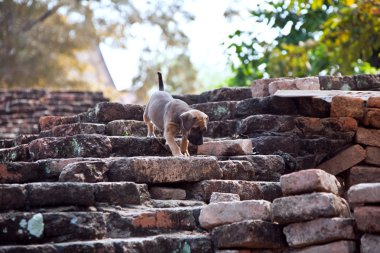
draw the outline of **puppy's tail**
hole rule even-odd
[[[157,72],[158,76],[159,85],[159,89],[160,91],[164,91],[164,85],[162,77],[162,74],[159,72]]]

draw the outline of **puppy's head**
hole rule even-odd
[[[203,135],[207,130],[208,116],[204,113],[198,110],[193,109],[181,114],[180,116],[182,128],[184,129],[187,134],[189,142],[193,144],[194,145],[199,145],[203,144]]]

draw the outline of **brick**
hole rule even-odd
[[[354,219],[346,218],[322,218],[304,222],[291,224],[285,227],[284,227],[283,231],[286,237],[289,246],[294,247],[303,247],[312,245],[321,244],[341,240],[355,240],[355,230],[354,232],[355,223]]]
[[[307,221],[320,218],[339,217],[350,217],[349,207],[346,201],[338,196],[330,193],[313,193],[301,195],[284,197],[273,200],[272,206],[273,216],[273,220],[281,224],[286,224]]]
[[[357,143],[371,146],[380,147],[380,130],[374,129],[368,129],[360,127],[359,127],[356,134],[356,141]]]
[[[366,152],[364,148],[363,148],[359,145],[354,145],[340,152],[332,158],[324,162],[317,167],[333,175],[336,175],[354,166],[365,159],[366,157]]]
[[[194,182],[209,179],[219,179],[223,176],[216,159],[212,157],[189,157],[191,158],[183,157],[132,157],[130,158],[121,158],[114,161],[110,162],[108,176],[110,181],[131,181],[141,183],[163,183],[186,182]]]
[[[281,156],[275,155],[249,155],[247,156],[232,156],[227,159],[232,160],[236,160],[247,161],[251,163],[253,167],[255,175],[254,176],[255,180],[260,181],[279,181],[280,177],[285,171],[285,165],[284,160]]]
[[[125,156],[129,157],[136,156],[172,156],[170,149],[165,143],[166,142],[164,138],[157,138],[135,137],[131,136],[125,137],[121,137],[111,136],[110,138],[112,145],[112,154],[115,156]]]
[[[344,96],[335,96],[332,98],[331,109],[331,117],[351,117],[359,120],[363,118],[364,116],[364,111],[365,103],[363,99],[359,98]]]
[[[327,173],[322,170],[318,169],[309,169],[281,176],[280,181],[282,191],[284,195],[293,195],[306,193],[317,192],[329,192],[334,194],[338,194],[341,186],[337,179],[332,175]]]
[[[106,173],[108,170],[106,163],[102,161],[84,161],[82,162],[78,162],[69,164],[65,166],[60,174],[59,181],[64,182],[87,182],[91,183],[98,182],[107,181]]]
[[[251,181],[229,180],[206,180],[193,184],[188,184],[187,189],[187,197],[208,202],[210,201],[211,196],[213,192],[232,193],[239,195],[241,200],[249,200],[254,199],[258,200],[262,199],[266,200],[271,201],[282,196],[280,185],[278,182],[255,182]]]
[[[208,91],[206,91],[200,94],[201,100],[207,102],[228,101],[238,101],[246,99],[252,97],[250,88],[246,87],[235,87],[231,88],[223,87],[224,88],[215,89]]]
[[[49,242],[61,242],[73,240],[83,240],[100,239],[105,235],[106,231],[105,221],[102,213],[98,212],[78,212],[32,213],[16,213],[6,213],[0,214],[0,225],[5,233],[0,233],[0,245],[5,243],[10,244],[14,243],[21,244],[25,244]]]
[[[355,185],[354,185],[350,187],[347,193],[348,200],[350,203],[354,203],[358,204],[363,203],[376,203],[380,202],[380,183],[363,183]]]
[[[379,129],[380,127],[380,109],[376,108],[366,108],[365,111],[365,115],[363,121],[363,125]]]
[[[227,160],[229,161],[221,161],[220,160],[219,165],[223,173],[223,179],[228,180],[247,180],[247,181],[256,179],[255,174],[255,169],[251,163],[247,161]]]
[[[379,147],[375,147],[367,146],[366,148],[366,152],[367,156],[365,160],[365,162],[371,164],[375,165],[379,165],[380,167],[380,149]]]
[[[380,97],[369,97],[367,101],[367,107],[370,108],[380,108]]]
[[[73,163],[84,161],[94,161],[98,159],[94,158],[88,158],[76,157],[78,158],[58,159],[49,159],[41,160],[37,161],[38,164],[40,168],[43,172],[43,178],[45,178],[51,181],[57,181],[59,178],[59,176],[66,165]]]
[[[42,131],[40,134],[41,137],[59,137],[72,136],[80,134],[105,134],[105,130],[106,128],[104,124],[84,123],[75,123],[73,124],[65,124],[52,127],[50,130]]]
[[[239,140],[234,140],[214,141],[206,142],[198,147],[197,154],[200,155],[224,156],[248,155],[252,154],[252,144],[250,140],[248,139],[241,139]]]
[[[238,194],[228,193],[213,192],[211,195],[210,199],[210,203],[227,202],[240,201],[240,197]]]
[[[234,118],[234,113],[237,101],[225,101],[221,102],[212,102],[197,104],[190,106],[194,109],[196,109],[201,111],[208,115],[210,121],[220,121],[229,120]]]
[[[127,104],[124,105],[119,103],[103,102],[102,103],[98,103],[95,108],[95,116],[97,120],[98,123],[108,122],[116,120],[138,120],[142,121],[142,117],[144,109],[143,107],[139,105]]]
[[[111,142],[109,138],[104,136],[98,135],[75,135],[77,136],[63,137],[49,137],[45,138],[37,139],[33,141],[29,144],[29,151],[33,160],[37,160],[51,158],[62,158],[85,157],[109,157],[112,149]]]
[[[289,79],[287,78],[270,78],[266,79],[262,79],[254,80],[252,83],[251,88],[252,96],[255,97],[261,97],[268,96],[270,95],[269,90],[269,84],[276,81],[287,80]]]
[[[246,135],[250,137],[255,137],[259,134],[265,132],[290,132],[295,131],[296,126],[295,123],[295,117],[291,116],[285,116],[260,114],[258,115],[254,115],[247,117],[241,121],[241,124],[238,129],[238,133],[242,135]]]
[[[285,247],[285,239],[280,225],[264,221],[256,220],[252,220],[250,221],[244,221],[226,225],[219,226],[212,230],[211,236],[214,243],[217,248],[254,248],[263,249],[267,248],[271,249]]]
[[[286,251],[288,253],[320,253],[324,252],[333,253],[354,253],[356,252],[356,248],[355,241],[351,241],[341,240],[343,241],[338,241],[326,244],[320,245],[311,246],[300,249],[294,249]]]
[[[183,189],[178,188],[160,187],[151,187],[149,190],[150,193],[152,198],[154,199],[171,200],[182,200],[186,199],[186,191]]]
[[[26,190],[24,185],[16,184],[0,184],[0,210],[9,210],[16,209],[16,210],[24,208],[26,204],[27,194]]]
[[[26,161],[30,160],[30,155],[27,144],[23,144],[25,145],[20,145],[12,148],[0,149],[0,163],[9,162],[22,161]]]
[[[370,253],[379,252],[380,250],[380,237],[379,235],[365,234],[364,234],[361,239],[360,252],[363,253]]]
[[[43,174],[43,170],[39,167],[37,163],[27,162],[16,162],[14,163],[0,163],[0,183],[22,183],[33,182],[41,180],[44,181]]]
[[[124,206],[129,205],[140,205],[149,200],[150,200],[150,195],[148,191],[147,186],[143,184],[137,184],[130,182],[105,182],[101,183],[94,185],[95,190],[94,191],[95,201],[100,202]]]
[[[117,120],[109,122],[106,126],[106,131],[107,135],[114,136],[139,136],[143,137],[147,136],[147,127],[145,123],[141,121],[131,120]],[[158,132],[156,128],[155,132],[157,137],[157,132]]]
[[[241,123],[237,120],[224,120],[222,121],[212,121],[208,122],[207,127],[207,131],[204,135],[204,136],[212,138],[219,138],[233,136],[237,134],[237,130],[238,126]]]
[[[261,200],[245,200],[247,201],[224,202],[216,203],[212,203],[208,205],[203,207],[200,213],[199,222],[202,227],[209,230],[215,227],[222,225],[229,224],[246,220],[254,220],[258,219],[260,220],[271,221],[271,204],[269,201]]]
[[[364,166],[356,166],[352,167],[349,171],[348,178],[348,184],[347,182],[348,187],[349,187],[356,184],[365,183],[380,183],[380,167],[366,166],[362,165]]]
[[[71,124],[79,122],[79,117],[75,115],[73,116],[46,116],[40,117],[39,122],[39,127],[41,130],[42,131],[48,130],[56,126],[63,124]]]
[[[380,231],[380,207],[378,206],[365,206],[361,207],[356,207],[354,210],[354,215],[355,219],[358,229],[365,232],[374,233],[379,233]]]
[[[320,90],[320,86],[318,77],[307,77],[303,78],[299,78],[287,80],[280,80],[271,82],[268,86],[268,90],[270,95],[274,95],[275,94],[277,90]]]

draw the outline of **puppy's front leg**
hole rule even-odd
[[[185,134],[182,136],[181,147],[181,153],[185,155],[186,156],[190,156],[189,152],[188,151],[188,146],[189,142],[187,136]]]
[[[174,138],[175,136],[178,132],[178,128],[175,124],[171,124],[169,123],[166,127],[164,131],[164,136],[171,151],[174,157],[175,156],[183,156],[179,147],[176,143]]]

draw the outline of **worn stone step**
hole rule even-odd
[[[248,220],[244,221],[220,226],[213,229],[211,235],[216,247],[222,249],[234,248],[271,249],[281,248],[286,245],[285,238],[282,232],[282,228],[280,225],[271,223],[266,221],[256,220]]]
[[[358,229],[365,232],[374,233],[379,233],[380,231],[380,207],[378,206],[364,206],[360,207],[356,207],[354,210],[354,215],[355,219]]]
[[[27,253],[76,253],[91,252],[114,253],[119,251],[126,252],[164,253],[171,252],[196,252],[213,253],[213,248],[211,238],[206,234],[194,232],[182,232],[178,233],[164,234],[156,236],[139,237],[124,239],[105,239],[86,241],[77,241],[62,243],[52,243],[44,244],[26,245],[0,246],[0,253],[18,253],[22,252]]]
[[[106,131],[106,125],[102,124],[88,123],[75,123],[71,124],[64,124],[52,127],[50,130],[41,131],[39,135],[41,137],[59,137],[72,136],[80,134],[97,134],[104,135]]]
[[[273,220],[281,224],[285,224],[308,221],[319,218],[340,217],[350,217],[350,210],[347,202],[342,198],[331,193],[318,193],[313,193],[293,196],[289,196],[275,199],[272,204],[273,216]]]
[[[347,182],[347,186],[350,187],[353,185],[363,183],[380,183],[380,167],[361,165],[350,168],[348,175]]]
[[[281,176],[285,171],[285,165],[284,160],[281,156],[275,155],[249,155],[245,156],[241,156],[219,157],[217,158],[222,161],[219,163],[221,168],[223,172],[223,179],[235,180],[260,181],[279,181]],[[245,163],[249,161],[249,164]]]
[[[117,182],[87,183],[58,182],[54,183],[39,183],[17,184],[0,184],[0,191],[2,198],[0,198],[0,210],[26,210],[35,207],[41,207],[73,205],[80,206],[91,206],[97,203],[105,203],[121,205],[136,204],[141,204],[150,198],[147,186],[143,184],[137,184],[130,182]]]
[[[229,156],[248,155],[252,154],[252,142],[248,139],[234,139],[236,140],[231,140],[211,141],[205,142],[197,148],[197,154],[200,155],[224,156]]]
[[[353,204],[363,204],[368,203],[372,204],[376,203],[380,203],[380,183],[362,183],[360,184],[354,185],[350,187],[347,193],[347,197],[349,202]]]
[[[286,253],[320,253],[324,252],[335,253],[353,253],[357,252],[356,249],[356,245],[355,241],[341,240],[343,241],[337,241],[325,244],[320,245],[316,245],[305,247],[304,248],[287,250]],[[375,251],[368,251],[368,253],[371,252],[377,252]],[[364,251],[361,251],[361,253],[364,253]]]
[[[2,163],[6,162],[19,161],[26,161],[30,160],[30,154],[28,146],[28,144],[24,144],[9,148],[0,149],[0,162]]]
[[[261,200],[261,199],[271,201],[282,196],[282,194],[279,182],[260,182],[254,181],[232,180],[207,180],[192,184],[188,184],[186,187],[187,194],[187,198],[201,200],[209,203],[212,193],[214,192],[231,193],[238,194],[242,200],[248,200],[252,199]]]
[[[130,158],[122,158],[114,160],[109,163],[109,168],[108,179],[111,181],[130,181],[142,183],[165,183],[188,182],[195,182],[210,179],[218,179],[222,178],[222,172],[215,157],[133,157]]]

